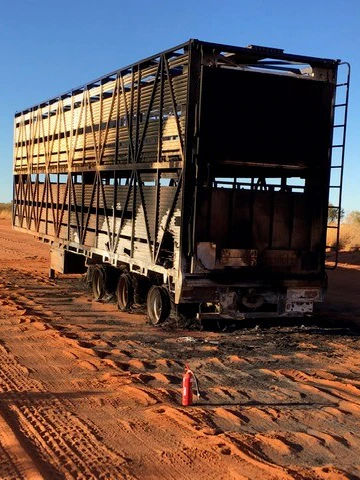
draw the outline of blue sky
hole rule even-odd
[[[221,0],[199,0],[176,2],[162,0],[125,2],[121,0],[93,1],[85,0],[55,2],[39,0],[2,2],[0,22],[0,189],[0,202],[10,201],[12,196],[12,152],[13,118],[15,112],[52,97],[112,71],[184,42],[191,38],[242,46],[257,44],[283,48],[286,52],[340,59],[351,63],[352,71],[343,197],[345,211],[360,210],[360,169],[359,165],[360,133],[360,0],[305,0],[296,2],[291,0]]]

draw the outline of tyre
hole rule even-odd
[[[128,273],[124,273],[120,275],[116,290],[117,304],[120,311],[129,311],[134,301],[134,292],[131,275]]]
[[[167,319],[170,314],[171,308],[171,304],[169,295],[166,289],[162,287],[156,286],[152,286],[149,291],[147,297],[147,312],[150,320],[153,325],[157,325],[163,322]]]
[[[99,300],[105,295],[105,274],[104,270],[100,267],[98,267],[93,269],[92,276],[92,280],[91,280],[93,295],[94,300],[98,301]]]

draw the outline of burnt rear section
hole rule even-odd
[[[334,83],[305,78],[222,68],[204,67],[203,74],[201,137],[198,160],[199,166],[196,236],[197,243],[210,242],[216,245],[216,264],[234,268],[241,265],[235,256],[231,264],[231,255],[241,255],[236,250],[251,250],[252,261],[249,273],[259,275],[259,270],[284,271],[289,275],[309,272],[321,274],[324,269],[324,248],[326,231],[330,168],[330,151],[332,136],[332,114],[334,91]]]
[[[265,49],[236,50],[225,52],[223,46],[214,49],[209,45],[202,45],[202,66],[199,85],[198,123],[195,130],[197,138],[193,151],[194,177],[194,210],[190,251],[195,251],[183,293],[185,297],[207,297],[218,303],[218,308],[209,313],[206,305],[199,317],[215,315],[246,317],[268,315],[298,315],[312,312],[314,302],[322,300],[326,287],[325,261],[329,191],[332,166],[333,130],[338,61],[288,56],[282,52]]]
[[[229,166],[249,165],[261,167],[296,168],[329,169],[329,147],[331,143],[332,127],[332,105],[335,87],[333,81],[321,81],[308,77],[275,74],[230,68],[222,67],[204,67],[203,77],[201,135],[201,151],[202,159],[218,167],[218,174],[225,164]],[[236,168],[235,173],[240,173]]]

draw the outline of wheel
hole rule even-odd
[[[128,311],[131,307],[134,301],[134,291],[132,283],[132,276],[128,273],[121,274],[118,282],[116,291],[117,303],[118,307],[120,311]]]
[[[168,293],[166,289],[162,287],[156,286],[152,286],[149,291],[147,297],[147,312],[150,320],[153,325],[157,325],[161,323],[167,319],[170,314],[171,308],[170,298]]]
[[[105,294],[105,275],[104,270],[100,267],[96,267],[98,268],[94,268],[92,275],[92,284],[93,298],[97,301],[101,299]]]

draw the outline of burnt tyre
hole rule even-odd
[[[134,291],[131,274],[127,273],[124,273],[120,275],[116,291],[117,304],[120,311],[129,311],[134,301]]]
[[[167,291],[164,287],[156,286],[152,286],[149,291],[147,297],[147,313],[150,320],[153,325],[157,325],[165,321],[169,317],[171,309],[171,303],[169,295]]]
[[[91,282],[93,295],[94,300],[98,301],[102,299],[104,296],[106,292],[105,279],[105,273],[103,269],[104,268],[98,267],[93,269]]]

